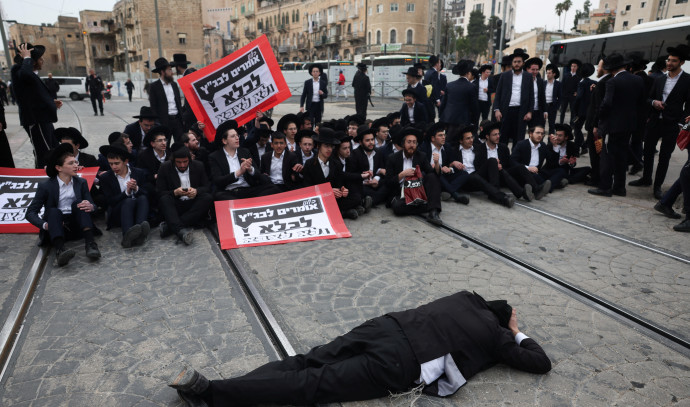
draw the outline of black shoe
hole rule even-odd
[[[532,202],[535,198],[535,196],[531,185],[529,184],[525,184],[524,189],[523,198],[528,202]]]
[[[141,233],[140,236],[133,241],[133,245],[137,246],[142,245],[146,242],[148,234],[150,233],[150,228],[151,230],[150,224],[146,221],[145,221],[140,224],[141,229]]]
[[[470,198],[468,194],[463,193],[453,192],[451,195],[456,202],[468,205],[470,201]]]
[[[168,226],[166,222],[160,222],[159,226],[160,236],[162,239],[167,237],[173,234],[173,232]]]
[[[512,208],[513,207],[515,202],[515,198],[513,196],[507,195],[503,197],[500,204],[508,208]]]
[[[588,180],[584,182],[584,185],[589,186],[597,187],[599,185],[599,181],[597,180],[588,179]]]
[[[56,252],[56,258],[58,267],[62,267],[68,264],[68,263],[75,255],[76,254],[74,250],[70,249],[66,249],[62,248],[64,249],[57,249]]]
[[[598,188],[594,189],[588,189],[588,193],[595,195],[607,197],[611,197],[612,195],[612,191],[610,190],[605,190]]]
[[[672,219],[680,219],[682,216],[678,213],[674,211],[671,207],[664,205],[660,202],[659,203],[658,201],[654,207],[655,210],[661,213],[665,216]]]
[[[535,194],[535,199],[538,200],[542,199],[547,193],[549,193],[551,186],[551,182],[550,180],[546,180],[540,187],[540,188]]]
[[[185,228],[180,230],[177,234],[178,238],[186,245],[191,245],[193,242],[193,234],[191,229],[190,229]]]
[[[627,194],[627,192],[625,188],[621,188],[619,189],[612,189],[611,191],[612,195],[621,196],[625,197]]]
[[[445,191],[442,191],[441,194],[441,200],[444,201],[448,201],[452,196],[453,195]]]
[[[660,188],[654,188],[653,193],[655,199],[659,200],[662,198],[663,194]]]
[[[633,164],[629,172],[630,175],[635,175],[644,168],[642,165],[638,164]]]
[[[95,241],[94,241],[87,243],[85,248],[86,256],[90,259],[95,260],[100,258],[101,254]]]
[[[560,182],[560,188],[565,188],[569,183],[568,179],[566,178],[562,178]]]
[[[94,116],[98,116],[98,112],[97,114],[95,111]]]
[[[360,216],[364,214],[365,213],[365,209],[362,205],[358,206],[354,209],[357,211],[358,216]]]
[[[582,147],[581,150],[580,155],[583,156],[581,155],[586,155],[588,152],[588,148],[586,147]]]
[[[346,218],[350,219],[355,220],[359,217],[359,214],[357,210],[355,209],[349,209],[351,210],[347,210],[343,213],[343,217]]]
[[[373,198],[370,196],[365,196],[363,200],[364,213],[369,213],[373,205]]]
[[[209,380],[197,371],[188,366],[184,366],[179,373],[171,378],[168,383],[168,386],[178,390],[183,393],[199,395],[208,389],[209,384]]]
[[[121,244],[123,248],[128,248],[132,247],[134,241],[140,237],[142,232],[142,229],[140,225],[133,225],[124,233],[123,238]]]
[[[652,184],[652,180],[650,179],[640,178],[640,179],[628,182],[628,185],[631,186],[651,186]]]
[[[427,221],[437,226],[442,226],[443,222],[440,218],[438,209],[432,209],[427,216]]]
[[[687,219],[685,220],[679,224],[674,226],[673,229],[674,231],[683,232],[690,232],[690,219]]]

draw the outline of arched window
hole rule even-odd
[[[370,30],[368,33],[368,44],[371,45],[372,43],[372,34]]]
[[[391,29],[389,35],[389,43],[396,43],[397,41],[397,30],[395,29]]]
[[[376,32],[376,44],[379,45],[381,44],[382,38],[381,32],[382,31],[378,30]]]
[[[412,29],[408,29],[406,33],[406,44],[413,44],[413,31]]]

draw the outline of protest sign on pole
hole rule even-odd
[[[209,140],[213,142],[216,128],[225,121],[235,119],[240,126],[253,119],[257,110],[266,111],[290,97],[291,93],[281,71],[267,37],[263,35],[230,55],[208,66],[181,78],[177,82],[196,117],[205,124],[204,133]]]
[[[219,201],[215,203],[220,242],[222,249],[287,243],[291,242],[352,237],[344,223],[329,182],[319,185],[264,197],[226,201]]]
[[[26,212],[33,199],[38,188],[38,184],[48,178],[44,169],[24,169],[6,168],[0,167],[0,233],[38,233],[39,230],[25,219]],[[91,167],[82,170],[79,175],[87,180],[90,189],[93,184],[94,180],[98,171],[98,167]]]

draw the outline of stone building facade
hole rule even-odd
[[[690,2],[687,0],[618,0],[617,15],[614,31],[621,31],[629,29],[634,26],[640,24],[660,20],[690,16]]]
[[[99,75],[105,78],[110,78],[114,69],[114,57],[116,56],[117,48],[115,35],[113,31],[114,23],[112,16],[112,12],[108,11],[82,10],[80,13],[80,19],[82,26],[82,33],[87,69],[94,68]]]

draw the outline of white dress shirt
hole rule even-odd
[[[481,101],[488,101],[488,93],[483,89],[488,89],[489,79],[482,80],[480,76],[479,80],[478,99]]]
[[[539,150],[540,144],[538,144],[534,145],[530,140],[531,150],[531,155],[529,165],[526,167],[537,167],[539,163]]]
[[[293,152],[297,151],[298,145],[296,141],[294,141],[291,143],[286,137],[287,150]]]
[[[545,91],[545,101],[548,105],[548,103],[553,103],[553,92],[555,83],[555,79],[554,81],[548,81],[546,82]]]
[[[475,169],[474,163],[475,155],[473,151],[473,147],[466,149],[462,147],[460,149],[462,154],[463,164],[465,167],[465,171],[469,174],[474,173]]]
[[[138,185],[135,191],[131,192],[127,192],[127,188],[126,184],[131,180],[131,172],[127,166],[127,172],[125,176],[123,177],[119,175],[115,174],[117,180],[119,184],[121,192],[125,192],[127,196],[132,196],[133,192],[139,191],[138,190]]]
[[[257,142],[256,146],[258,151],[259,157],[260,158],[265,154],[266,150],[266,145],[262,146],[260,146]]]
[[[283,160],[285,154],[284,150],[279,157],[276,157],[274,152],[271,156],[270,177],[273,184],[279,185],[284,183],[282,174]]]
[[[533,78],[533,86],[535,98],[534,96],[534,111],[539,110],[539,99],[538,94],[539,96],[538,86],[538,82],[536,78]]]
[[[512,81],[511,94],[509,105],[511,107],[520,106],[521,94],[521,90],[522,76],[525,72],[521,70],[520,74],[513,73]]]
[[[308,159],[312,158],[313,156],[313,152],[309,153],[311,154],[307,156],[303,150],[302,151],[302,165],[304,165]]]
[[[438,153],[439,157],[439,165],[441,166],[443,165],[442,158],[442,152],[444,148],[442,145],[440,149],[439,150],[432,142],[431,147],[431,151],[430,164],[433,168],[434,166],[434,162],[433,155],[434,153]]]
[[[672,91],[679,79],[682,73],[682,70],[681,73],[677,74],[675,77],[671,78],[667,71],[666,75],[667,77],[662,93],[662,102],[666,102],[667,98]]]
[[[191,187],[190,182],[190,178],[189,173],[190,175],[189,167],[188,167],[185,172],[181,172],[176,168],[177,173],[180,180],[180,187],[184,189],[185,188],[189,188]],[[191,199],[190,197],[186,196],[180,196],[181,201],[182,200],[187,200]]]
[[[175,103],[175,98],[173,89],[172,84],[167,84],[162,78],[158,80],[160,80],[163,86],[164,91],[166,96],[168,107],[168,115],[173,116],[179,114]]]
[[[376,155],[376,151],[372,149],[371,153],[367,153],[365,152],[366,157],[367,155],[368,165],[369,165],[368,169],[373,172],[374,170],[374,156]],[[374,179],[379,180],[380,180],[380,176],[379,176],[375,174]]]
[[[320,101],[320,97],[319,93],[320,87],[319,79],[312,81],[313,89],[312,102],[318,102]]]
[[[64,214],[71,214],[72,209],[71,207],[72,203],[76,200],[76,196],[74,190],[74,182],[71,177],[69,183],[64,183],[60,177],[57,177],[59,188],[59,192],[58,209]]]
[[[408,114],[410,122],[410,123],[414,124],[415,123],[414,112],[414,106],[416,105],[416,101],[415,103],[412,107],[408,107]]]
[[[487,156],[487,160],[489,158],[494,158],[498,160],[498,148],[497,144],[492,150],[486,143]]]
[[[328,161],[325,162],[323,161],[319,158],[317,158],[321,167],[323,174],[325,178],[328,178],[329,174],[330,174],[329,163]]]
[[[154,157],[160,161],[161,163],[165,162],[167,155],[167,150],[164,150],[163,157],[159,156],[155,149],[154,148],[153,154],[154,152]]]
[[[234,155],[230,155],[226,149],[223,149],[227,159],[231,173],[235,173],[240,169],[241,165],[239,158],[236,150]],[[243,187],[249,187],[249,185],[245,179],[244,180],[244,175],[240,175],[234,183],[230,184],[225,187],[226,190],[232,190],[236,188]],[[249,171],[250,174],[253,174],[255,168],[251,167]]]
[[[553,151],[559,153],[559,159],[561,159],[566,156],[566,145],[554,145],[553,147]]]

